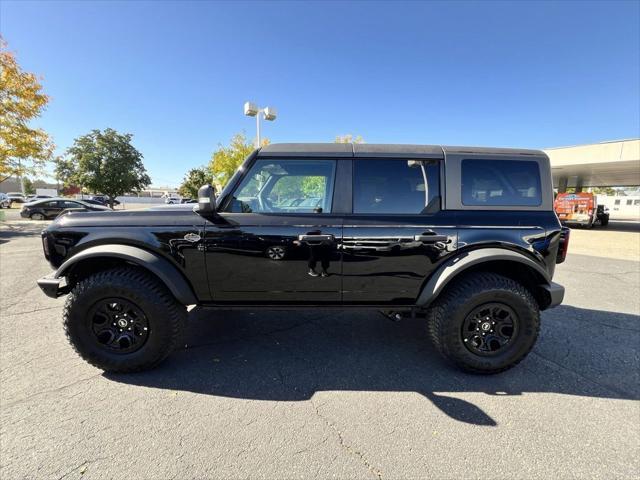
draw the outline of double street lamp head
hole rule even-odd
[[[255,104],[251,102],[245,102],[244,107],[244,115],[254,117],[262,113],[265,120],[272,121],[276,119],[277,115],[277,111],[274,107],[270,107],[260,108]]]

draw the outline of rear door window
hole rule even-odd
[[[462,180],[461,190],[462,194],[462,204],[468,206],[539,206],[542,202],[540,172],[538,162],[532,161],[473,159],[464,159],[461,164]]]
[[[85,206],[79,203],[65,200],[66,201],[59,201],[58,203],[60,208],[66,209],[75,208],[81,208]]]
[[[361,214],[419,214],[434,213],[438,211],[440,207],[439,176],[439,162],[435,161],[396,159],[363,159],[354,161],[353,194],[353,212]]]

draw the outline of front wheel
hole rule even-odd
[[[45,216],[43,214],[39,213],[34,213],[30,215],[30,219],[39,221],[41,220],[45,220]]]
[[[427,314],[429,334],[436,349],[446,358],[465,371],[476,373],[490,374],[502,372],[518,364],[531,350],[537,339],[540,326],[540,316],[538,304],[529,291],[518,282],[497,274],[480,272],[467,275],[456,281],[437,299]]]
[[[97,273],[77,283],[66,300],[63,316],[64,327],[70,343],[83,359],[102,370],[112,372],[129,372],[145,370],[156,366],[170,354],[177,344],[181,330],[186,321],[186,308],[179,304],[162,283],[146,271],[130,267],[123,267]]]

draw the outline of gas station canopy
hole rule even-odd
[[[568,147],[551,148],[543,150],[550,157],[554,187],[562,191],[569,187],[579,188],[584,187],[625,186],[640,186],[640,139],[631,139]]]

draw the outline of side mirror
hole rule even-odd
[[[216,212],[216,202],[215,187],[209,184],[204,184],[198,191],[198,214],[210,215]]]

